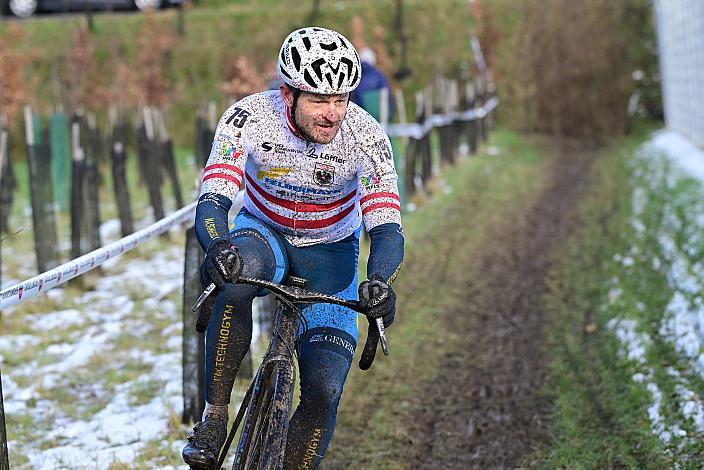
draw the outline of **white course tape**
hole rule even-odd
[[[460,113],[436,114],[430,116],[422,123],[396,124],[385,127],[388,137],[410,137],[417,140],[421,139],[431,131],[435,127],[440,127],[449,125],[456,121],[470,121],[483,118],[498,106],[498,99],[493,97],[481,107],[468,110]]]
[[[0,291],[0,310],[16,305],[27,299],[32,298],[90,270],[99,266],[109,259],[114,258],[167,231],[173,226],[194,221],[196,201],[151,225],[122,239],[66,263],[39,275]]]

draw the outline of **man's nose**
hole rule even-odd
[[[329,103],[325,108],[323,113],[323,117],[330,121],[337,122],[340,118],[338,111],[336,108],[334,103]]]

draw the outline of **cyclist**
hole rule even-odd
[[[206,254],[201,270],[201,283],[217,285],[212,316],[206,334],[206,405],[201,421],[195,426],[183,451],[183,459],[193,468],[212,468],[226,437],[227,410],[233,384],[241,362],[250,345],[252,333],[252,300],[263,293],[251,286],[234,283],[240,274],[281,282],[288,273],[308,280],[306,288],[352,300],[358,297],[387,327],[394,321],[396,296],[390,286],[401,266],[404,247],[397,182],[390,143],[381,126],[368,113],[349,101],[349,94],[358,86],[361,74],[359,56],[349,40],[337,32],[315,26],[293,31],[282,43],[276,69],[283,83],[279,89],[250,95],[228,108],[220,119],[207,165],[196,213],[196,234]],[[284,468],[316,468],[326,451],[335,426],[337,408],[357,343],[356,315],[342,307],[318,303],[303,310],[309,329],[299,331],[298,339],[301,398],[289,426]],[[358,285],[357,268],[360,229],[363,222],[371,241],[367,279]],[[229,231],[228,212],[239,189],[245,186],[244,205],[234,220],[234,230]]]

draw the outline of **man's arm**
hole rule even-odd
[[[397,184],[397,175],[394,167],[392,150],[389,140],[385,135],[381,134],[379,140],[366,148],[366,155],[359,170],[358,187],[363,218],[365,226],[370,236],[371,246],[367,270],[368,278],[377,275],[388,284],[392,283],[396,277],[402,264],[404,248],[404,240],[401,223],[400,201]]]
[[[229,240],[229,229],[228,214],[236,195],[243,184],[244,169],[246,161],[246,144],[243,130],[250,112],[238,104],[230,107],[222,116],[216,130],[211,152],[203,174],[203,182],[196,211],[195,228],[197,237],[202,247],[206,253],[213,242],[219,240]]]

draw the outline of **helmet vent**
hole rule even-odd
[[[332,51],[336,50],[338,47],[338,46],[335,42],[328,44],[321,43],[320,46],[323,50]]]
[[[303,45],[306,46],[306,50],[309,51],[311,47],[310,38],[309,40],[308,36],[303,36]]]
[[[297,71],[300,71],[301,59],[301,57],[297,49],[298,48],[292,47],[291,52],[293,63]]]
[[[353,62],[350,59],[346,58],[343,57],[340,61],[341,64],[345,64],[347,66],[347,70],[349,71],[353,70],[354,66]]]
[[[279,69],[280,72],[285,76],[290,79],[292,79],[292,78],[289,73],[288,74],[284,68],[280,66]]]
[[[344,72],[340,74],[337,86],[338,88],[342,88],[341,87],[344,81],[345,77],[345,73]]]
[[[354,77],[351,82],[354,83],[356,83],[359,77],[359,70],[356,66],[354,69]]]
[[[322,80],[323,77],[321,69],[322,65],[325,64],[325,60],[321,58],[314,61],[311,65],[311,66],[315,72],[319,80]]]
[[[330,73],[328,73],[325,75],[328,82],[331,87],[335,86],[333,84],[332,77]]]
[[[307,69],[305,70],[304,71],[304,81],[314,89],[318,88],[318,86],[309,73]]]

